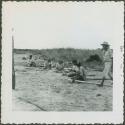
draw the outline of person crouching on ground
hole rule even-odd
[[[86,73],[85,69],[81,64],[81,63],[76,61],[75,59],[73,62],[73,67],[71,73],[70,72],[68,76],[72,78],[70,79],[74,80],[71,82],[75,82],[75,80],[79,80],[84,81],[86,80]]]
[[[108,76],[111,80],[113,80],[112,76],[113,62],[113,56],[112,52],[110,48],[110,44],[109,46],[108,42],[103,42],[103,44],[101,44],[103,48],[102,47],[103,53],[104,67],[102,80],[101,83],[102,84],[99,84],[100,87],[103,86],[105,80]]]
[[[47,65],[48,67],[48,63],[47,59],[44,59],[44,68],[42,68],[46,70],[48,68]]]
[[[29,58],[29,66],[31,67],[35,67],[36,65],[36,64],[34,60],[33,55],[30,55]]]
[[[56,68],[57,71],[62,71],[64,68],[63,61],[61,60],[60,59],[58,63],[57,61]]]
[[[51,59],[48,59],[48,69],[51,69],[52,67],[51,63]]]
[[[71,78],[75,76],[76,74],[77,71],[78,73],[77,60],[73,60],[72,63],[73,64],[71,69],[69,73],[68,72],[68,77],[72,77]]]

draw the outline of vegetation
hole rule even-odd
[[[88,59],[87,58],[86,62],[98,61],[96,62],[102,62],[101,57],[100,59],[99,55],[95,54],[96,55],[90,55]]]
[[[43,49],[39,50],[31,49],[14,49],[14,53],[19,54],[27,54],[40,55],[42,58],[53,59],[57,61],[63,60],[66,61],[71,61],[75,59],[79,60],[81,63],[85,65],[85,64],[89,63],[89,66],[91,62],[96,61],[97,66],[99,64],[101,64],[102,57],[101,53],[101,49],[90,50],[88,49],[82,49],[66,48],[61,48],[55,49],[55,48],[53,49]]]

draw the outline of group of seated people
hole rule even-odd
[[[74,59],[71,63],[70,61],[70,66],[68,62],[65,62],[61,60],[57,61],[52,60],[48,59],[44,59],[43,69],[50,69],[55,68],[56,70],[56,72],[61,72],[72,79],[74,83],[75,80],[80,80],[85,81],[86,79],[86,71],[85,69],[79,61],[75,60]],[[33,67],[37,65],[35,65],[35,60],[34,60],[32,55],[30,55],[29,58],[29,66]]]

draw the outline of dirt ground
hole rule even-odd
[[[12,98],[13,106],[13,110],[18,111],[112,111],[112,103],[113,99],[112,94],[113,89],[112,85],[112,81],[107,80],[104,84],[108,86],[100,87],[99,87],[94,83],[99,83],[101,81],[93,80],[93,84],[76,83],[72,83],[68,80],[67,76],[63,76],[62,73],[57,73],[53,71],[55,70],[42,70],[42,68],[36,67],[38,68],[32,67],[28,67],[24,65],[24,64],[26,60],[22,60],[23,54],[15,54],[15,64],[16,84],[16,88],[13,92],[13,100]],[[100,77],[101,72],[97,71],[91,71],[91,70],[87,72],[91,75],[95,74],[96,76],[94,77]]]

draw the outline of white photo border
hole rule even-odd
[[[12,4],[20,4],[20,2],[15,2],[9,1],[7,2],[2,2],[2,75],[1,96],[1,103],[2,101],[1,108],[1,122],[4,124],[10,123],[9,124],[15,123],[18,124],[24,123],[26,124],[33,123],[45,123],[49,124],[56,123],[60,123],[67,124],[65,123],[84,124],[93,124],[97,123],[106,124],[112,124],[110,123],[117,124],[122,124],[123,122],[123,110],[124,103],[123,105],[124,79],[124,74],[123,69],[124,65],[123,61],[124,57],[124,10],[124,2],[119,2],[107,1],[109,3],[115,4],[113,5],[119,4],[119,5],[121,9],[121,15],[122,19],[120,19],[120,22],[123,21],[120,25],[121,27],[121,31],[118,37],[119,38],[115,40],[114,51],[113,74],[114,81],[113,88],[113,111],[109,112],[35,112],[26,112],[28,111],[22,112],[12,111],[12,60],[12,43],[7,41],[11,41],[11,23],[7,20],[8,16],[6,12],[6,7],[10,7],[6,5],[7,4],[11,5]],[[39,1],[32,1],[27,4],[31,4]],[[23,1],[21,2],[25,2],[27,1]],[[86,1],[81,1],[84,2]]]

